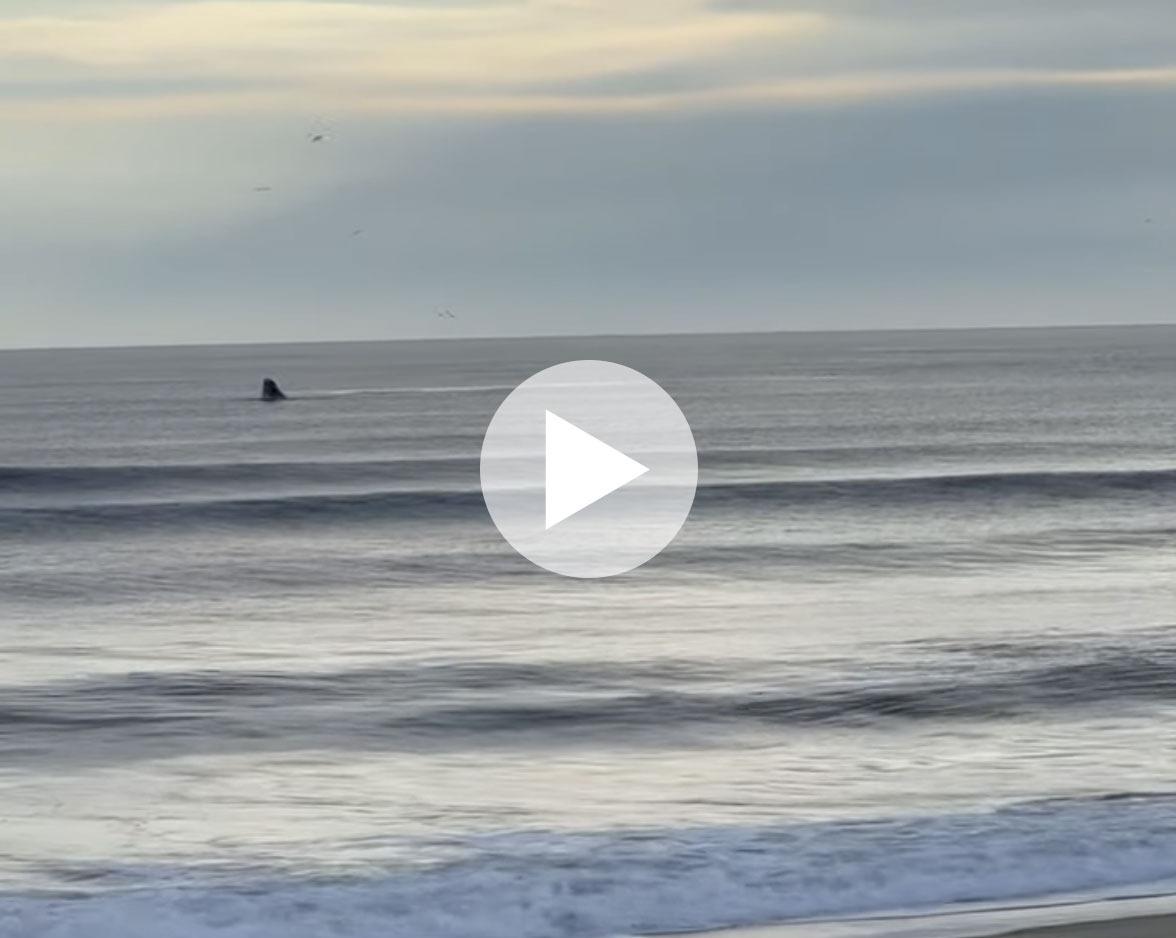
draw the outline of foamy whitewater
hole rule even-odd
[[[1071,893],[1126,894],[1176,873],[1176,329],[1126,329],[493,341],[0,353],[0,936],[19,938],[582,938],[1021,901]],[[617,361],[648,373],[680,401],[700,442],[701,485],[692,518],[669,550],[636,573],[600,583],[565,580],[531,567],[497,536],[478,493],[478,452],[489,417],[514,384],[546,366],[581,357]],[[292,400],[270,405],[256,400],[262,376],[276,377]]]

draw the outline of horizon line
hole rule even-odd
[[[365,337],[338,339],[312,339],[172,342],[98,345],[64,345],[0,346],[0,353],[23,352],[145,350],[324,345],[379,344],[470,341],[485,342],[554,339],[626,339],[713,337],[717,336],[826,335],[929,333],[956,333],[1014,331],[1023,332],[1163,328],[1176,328],[1176,321],[1146,321],[1125,323],[1089,323],[901,326],[865,328],[834,328],[748,329],[680,331],[575,333],[539,333],[504,335]]]

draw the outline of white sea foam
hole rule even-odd
[[[0,936],[17,938],[323,938],[589,938],[780,921],[795,918],[851,916],[896,909],[936,909],[958,903],[1009,902],[1053,894],[1130,889],[1130,884],[1176,877],[1176,804],[1166,797],[1148,797],[1036,803],[985,814],[756,828],[706,828],[569,835],[515,834],[476,837],[459,845],[467,855],[457,862],[344,882],[255,880],[232,884],[143,878],[131,887],[74,898],[9,895],[0,901]]]

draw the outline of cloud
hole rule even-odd
[[[62,5],[38,16],[0,15],[0,70],[8,114],[12,119],[74,119],[272,111],[411,114],[625,113],[749,106],[803,106],[1016,87],[1176,84],[1176,65],[1149,29],[1084,1],[1068,8],[1048,0],[1028,6],[929,3],[829,1],[820,7],[747,0],[717,3],[704,0],[547,0],[454,4],[382,4],[320,0],[204,0],[198,2]]]
[[[749,46],[770,44],[820,33],[824,19],[811,13],[719,12],[687,0],[647,0],[639,4],[592,0],[553,0],[469,6],[417,6],[314,2],[227,2],[219,1],[57,12],[49,16],[0,17],[0,63],[7,72],[10,98],[24,86],[39,101],[49,97],[53,82],[101,77],[89,90],[89,97],[123,99],[109,91],[112,81],[159,87],[161,102],[194,98],[231,105],[234,93],[196,86],[185,96],[166,86],[180,78],[238,82],[239,96],[275,103],[328,98],[345,107],[347,101],[422,102],[442,107],[484,97],[490,104],[556,82],[657,68],[679,61],[699,62]]]

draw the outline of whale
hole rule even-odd
[[[287,400],[286,396],[272,378],[265,378],[262,383],[261,400],[269,402],[273,402]]]

